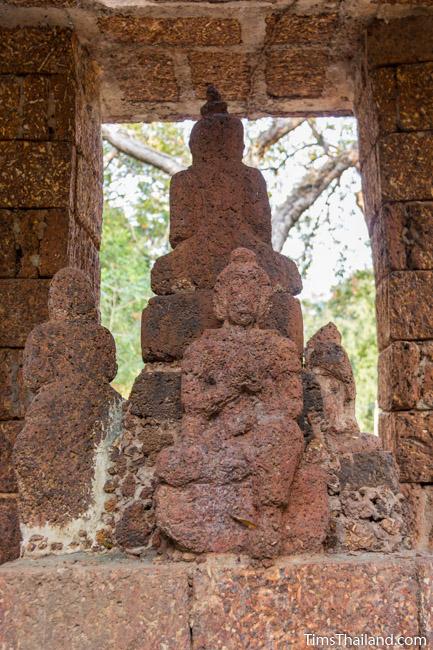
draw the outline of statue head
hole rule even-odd
[[[214,307],[217,318],[232,324],[246,327],[254,325],[260,318],[266,314],[270,306],[270,300],[272,293],[271,283],[268,274],[259,266],[254,252],[245,248],[238,248],[231,253],[229,263],[217,278],[215,286]]]
[[[244,146],[244,134],[241,120],[229,115],[227,111],[227,106],[214,86],[209,85],[206,93],[207,101],[201,109],[202,118],[195,124],[191,132],[189,143],[194,162],[206,161],[218,158],[242,161]]]
[[[93,287],[84,272],[76,268],[66,267],[58,271],[53,278],[50,285],[48,303],[48,308],[50,320],[62,321],[77,320],[84,320],[97,322],[99,318]]]

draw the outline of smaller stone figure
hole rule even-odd
[[[360,432],[355,413],[356,388],[350,361],[341,343],[341,334],[332,322],[323,327],[308,341],[305,352],[303,430],[312,439],[308,446],[316,447],[316,452],[321,458],[322,467],[327,468],[330,511],[330,524],[326,545],[329,550],[340,551],[371,551],[390,552],[406,547],[406,533],[403,497],[400,490],[397,466],[391,453],[383,450],[380,438],[372,434]]]
[[[109,464],[109,450],[111,444],[120,432],[122,399],[109,385],[117,370],[114,341],[109,331],[100,325],[92,287],[84,274],[79,269],[65,268],[57,273],[51,282],[48,307],[50,320],[36,327],[27,339],[24,355],[24,381],[34,396],[26,414],[25,425],[16,441],[14,456],[20,495],[20,519],[24,552],[67,552],[104,545],[106,530],[104,523],[104,485]]]
[[[157,472],[161,482],[156,493],[156,519],[159,530],[181,549],[196,552],[216,552],[235,551],[244,552],[258,558],[275,556],[280,552],[285,532],[283,514],[289,500],[292,481],[304,450],[303,434],[295,421],[302,408],[301,362],[295,344],[272,330],[260,330],[257,323],[269,307],[272,290],[268,275],[257,263],[255,253],[239,247],[231,255],[229,264],[217,278],[214,305],[217,318],[224,322],[222,329],[208,330],[187,348],[182,364],[181,392],[184,411],[180,439],[174,445],[163,450],[157,460]]]

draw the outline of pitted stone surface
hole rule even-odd
[[[97,533],[96,528],[101,525],[97,491],[102,490],[100,473],[106,471],[104,463],[108,462],[108,451],[103,449],[118,433],[121,398],[109,385],[117,370],[114,341],[110,333],[99,325],[93,289],[85,275],[77,269],[65,268],[58,272],[51,284],[48,301],[50,321],[36,327],[28,338],[24,354],[24,381],[34,395],[26,414],[25,426],[17,436],[14,455],[20,493],[20,519],[27,532],[28,550],[44,550],[48,540],[51,544],[64,543],[79,544],[76,538],[80,529],[94,537]],[[86,520],[91,521],[94,529],[86,531]],[[81,526],[73,524],[82,518]]]
[[[301,366],[296,346],[273,331],[259,329],[256,324],[269,310],[272,287],[269,277],[259,265],[253,252],[239,247],[231,255],[231,261],[216,280],[214,304],[217,317],[224,321],[222,329],[208,330],[185,351],[182,366],[182,400],[184,411],[181,434],[178,442],[162,451],[157,460],[157,473],[162,483],[156,490],[156,521],[162,532],[179,547],[196,552],[244,551],[256,557],[274,556],[280,552],[284,539],[283,513],[290,500],[291,486],[304,449],[303,436],[296,422],[302,408]]]
[[[3,605],[0,630],[0,644],[10,648],[20,647],[24,650],[58,650],[61,646],[73,650],[94,650],[102,648],[109,650],[148,650],[153,649],[190,650],[190,633],[188,621],[189,590],[187,573],[184,568],[173,565],[158,566],[122,560],[88,560],[80,554],[74,561],[51,559],[43,561],[33,559],[29,565],[22,561],[2,567],[0,575],[0,592]]]
[[[306,367],[303,377],[305,400],[301,423],[318,470],[324,471],[329,495],[330,522],[325,543],[327,549],[334,552],[341,550],[390,552],[411,546],[406,518],[407,505],[400,491],[398,470],[393,455],[383,449],[379,438],[371,434],[361,433],[355,418],[355,385],[350,361],[341,343],[341,336],[334,324],[330,323],[315,334],[307,344],[305,355]]]
[[[168,294],[184,290],[212,288],[218,275],[228,263],[231,251],[238,247],[250,248],[256,252],[260,264],[268,274],[274,287],[296,294],[300,292],[302,285],[299,273],[294,263],[286,257],[273,251],[271,245],[271,215],[265,182],[259,170],[248,167],[241,162],[244,147],[242,122],[225,111],[218,93],[217,105],[220,112],[204,110],[202,118],[193,126],[190,138],[190,147],[193,159],[192,167],[173,176],[170,192],[170,209],[171,215],[170,240],[175,250],[157,260],[152,270],[152,287],[156,294]],[[208,104],[215,102],[208,90]]]
[[[62,34],[34,29],[41,25],[71,27],[98,65],[102,75],[103,122],[126,122],[196,118],[208,83],[215,82],[232,103],[234,113],[252,118],[296,114],[351,114],[353,92],[350,64],[356,58],[365,28],[377,18],[378,27],[369,44],[373,61],[413,63],[432,61],[429,41],[432,19],[432,0],[410,0],[382,3],[365,0],[319,3],[309,0],[294,4],[289,0],[248,0],[248,13],[240,2],[163,2],[150,0],[145,4],[132,0],[127,5],[119,0],[102,0],[98,3],[80,3],[76,0],[3,0],[2,23],[11,30],[0,39],[5,45],[0,51],[0,69],[2,73],[31,72],[36,68],[43,72],[64,72],[66,44]],[[390,22],[396,23],[395,36],[385,39],[383,35]],[[418,19],[410,17],[417,12],[422,13]]]
[[[362,634],[414,636],[421,633],[418,622],[418,600],[421,590],[414,561],[367,555],[358,558],[314,559],[298,559],[291,564],[286,558],[267,570],[216,565],[198,571],[194,578],[193,622],[193,650],[237,650],[241,648],[289,648],[304,649],[320,646],[307,641],[306,633],[334,638],[335,647],[344,648],[335,635],[339,632],[355,637]],[[428,593],[425,585],[425,614],[428,618]],[[426,562],[430,571],[431,559]]]
[[[185,348],[207,328],[215,328],[220,325],[214,316],[212,305],[212,291],[217,277],[226,266],[233,250],[239,247],[254,250],[259,263],[270,279],[273,291],[270,309],[259,318],[260,326],[266,329],[277,329],[282,335],[295,341],[301,353],[303,339],[302,316],[299,303],[292,297],[302,290],[302,282],[297,268],[292,260],[274,251],[271,245],[271,212],[264,179],[260,172],[243,164],[242,159],[244,146],[242,121],[227,113],[227,105],[215,88],[209,84],[207,91],[207,101],[201,110],[202,115],[191,131],[190,141],[193,163],[189,169],[174,175],[170,187],[170,241],[174,250],[156,261],[152,270],[152,288],[158,296],[150,300],[142,315],[142,352],[144,361],[169,361],[182,358]]]
[[[409,554],[393,558],[375,554],[329,558],[283,558],[267,569],[251,566],[243,558],[223,557],[199,565],[182,563],[153,563],[117,558],[63,558],[14,562],[0,567],[0,598],[3,604],[0,642],[9,648],[56,650],[65,644],[72,650],[92,650],[103,647],[112,650],[150,650],[164,648],[168,650],[238,650],[242,648],[308,648],[305,633],[329,635],[342,632],[352,637],[367,634],[412,636],[426,634],[430,643],[432,639],[431,603],[432,557],[426,553],[422,558]]]

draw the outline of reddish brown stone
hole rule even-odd
[[[21,92],[21,79],[13,76],[5,76],[0,79],[0,140],[13,139],[18,137],[21,124],[19,112],[19,108]]]
[[[0,384],[1,388],[0,397],[0,420],[8,420],[14,418],[21,418],[24,414],[24,391],[22,379],[22,350],[18,349],[0,349]]]
[[[47,299],[49,282],[45,280],[29,280],[8,279],[0,281],[0,291],[2,298],[0,302],[0,345],[12,347],[23,346],[29,333],[35,325],[46,319],[47,313]]]
[[[276,289],[294,294],[299,293],[302,287],[301,279],[295,264],[286,257],[273,251],[271,245],[271,212],[264,179],[258,170],[248,167],[242,163],[243,143],[243,128],[240,120],[227,114],[225,104],[220,102],[222,107],[205,114],[195,125],[191,133],[190,141],[193,163],[190,168],[173,176],[170,188],[170,210],[171,214],[170,241],[175,250],[158,259],[152,270],[152,287],[156,294],[168,294],[180,291],[212,288],[218,275],[228,262],[231,251],[240,246],[254,251]]]
[[[433,27],[433,20],[431,16],[409,16],[391,22],[377,20],[372,23],[368,30],[367,43],[367,58],[370,66],[398,64],[405,63],[415,63],[425,61],[433,61],[433,45],[428,35]]]
[[[400,486],[405,498],[405,516],[409,532],[410,544],[411,548],[422,551],[429,551],[433,550],[433,489],[431,485],[421,485],[413,483],[404,483]]]
[[[381,350],[388,346],[390,342],[397,340],[408,340],[433,339],[433,323],[430,317],[430,302],[433,286],[433,271],[407,271],[405,272],[393,272],[381,282],[377,290],[376,301],[376,313],[378,328],[379,347]]]
[[[40,276],[49,277],[53,275],[67,263],[67,253],[69,222],[69,217],[67,211],[57,210],[34,210],[22,211],[0,210],[0,231],[3,244],[0,253],[0,276],[9,278],[18,277],[30,278]]]
[[[125,509],[121,517],[116,526],[115,533],[115,537],[118,544],[123,548],[133,548],[146,546],[148,542],[155,525],[153,511],[149,510],[143,502],[137,501]]]
[[[225,19],[219,20],[201,16],[197,17],[191,16],[173,19],[146,17],[148,16],[126,16],[118,15],[101,18],[97,22],[102,32],[106,33],[116,41],[129,43],[133,42],[149,45],[172,45],[178,47],[187,45],[204,46],[219,46],[240,44],[241,40],[240,23],[234,19]]]
[[[380,68],[369,72],[365,86],[358,88],[358,95],[356,101],[356,113],[358,124],[360,159],[364,161],[379,137],[397,131],[397,87],[395,70],[391,68]]]
[[[140,374],[135,381],[129,398],[130,412],[135,415],[145,418],[160,420],[171,419],[175,420],[180,419],[182,414],[180,398],[180,372],[170,371],[149,371],[145,369]]]
[[[20,551],[20,538],[16,499],[12,497],[7,498],[0,498],[0,528],[2,532],[0,539],[0,564],[14,560],[19,557]]]
[[[411,202],[409,203],[394,203],[383,206],[373,228],[372,239],[373,255],[376,279],[379,281],[391,272],[397,270],[433,270],[433,202]]]
[[[277,14],[270,14],[266,17],[267,37],[272,44],[284,44],[308,46],[309,44],[319,43],[323,45],[330,44],[335,37],[337,32],[338,22],[338,13],[316,14],[308,16],[287,13]],[[308,49],[305,55],[308,56]]]
[[[420,395],[419,408],[433,408],[433,343],[425,342],[419,344],[421,360],[418,379],[420,390]]]
[[[75,218],[79,225],[83,227],[89,235],[97,248],[99,249],[101,239],[102,223],[103,191],[102,193],[102,178],[95,176],[91,167],[84,157],[79,155],[77,159],[77,178],[75,208]]]
[[[247,567],[226,567],[216,566],[197,571],[194,579],[193,630],[193,650],[237,650],[241,647],[290,647],[299,649],[308,647],[306,634],[328,637],[333,639],[336,647],[343,647],[336,634],[341,633],[353,637],[363,634],[387,636],[398,632],[404,637],[419,634],[417,601],[419,590],[414,562],[402,559],[397,561],[377,555],[374,559],[325,559],[319,562],[299,559],[295,561],[283,560],[277,566],[260,571]]]
[[[185,351],[182,367],[182,401],[185,413],[180,439],[172,446],[162,451],[157,460],[157,473],[164,484],[156,492],[156,514],[158,527],[179,547],[196,552],[211,551],[218,552],[243,550],[257,557],[276,556],[284,537],[282,511],[289,501],[290,487],[303,450],[303,435],[294,420],[301,412],[302,400],[299,355],[294,344],[271,330],[261,330],[253,326],[268,311],[272,290],[270,280],[250,250],[239,248],[232,253],[230,263],[219,276],[215,285],[215,314],[225,323],[221,329],[208,330]]]
[[[181,293],[169,296],[161,296],[150,299],[147,308],[143,311],[141,337],[142,352],[144,361],[181,359],[186,347],[207,328],[219,327],[219,323],[213,312],[212,291],[197,291],[186,293]]]
[[[68,252],[69,264],[84,271],[91,281],[97,296],[99,295],[100,275],[100,268],[99,251],[92,238],[84,228],[73,219],[70,219],[69,225],[68,248]]]
[[[13,493],[17,491],[15,475],[12,460],[12,452],[16,437],[23,425],[23,421],[18,420],[12,421],[0,422],[0,456],[1,460],[0,467],[0,493]]]
[[[404,341],[400,341],[392,344],[380,353],[379,358],[378,373],[379,383],[378,392],[379,404],[382,409],[389,410],[409,409],[415,407],[420,397],[420,387],[418,381],[418,377],[420,362],[420,350],[416,344]]]
[[[397,75],[399,90],[399,122],[402,129],[413,130],[424,130],[431,129],[433,125],[433,63],[418,64],[420,65],[400,66],[397,70]]]
[[[46,524],[63,525],[84,514],[94,503],[93,485],[96,447],[108,437],[115,438],[120,424],[119,414],[121,399],[109,384],[116,374],[115,347],[111,334],[99,325],[93,290],[87,278],[79,270],[66,268],[58,272],[51,283],[48,303],[50,321],[35,328],[27,340],[24,355],[24,378],[27,386],[35,395],[27,411],[25,426],[17,437],[15,448],[15,464],[20,492],[20,518],[29,528]]]
[[[363,196],[365,205],[365,217],[368,229],[371,232],[374,222],[380,210],[381,204],[381,177],[379,169],[377,147],[373,147],[370,152],[366,157],[364,161],[361,161],[361,172]]]
[[[433,644],[433,568],[428,558],[421,558],[417,560],[417,566],[420,589],[420,632],[426,636],[427,640],[427,647]]]
[[[177,101],[179,93],[178,85],[176,79],[173,58],[164,52],[156,52],[148,48],[137,51],[136,47],[129,52],[124,54],[125,58],[121,62],[122,70],[118,70],[120,79],[119,83],[124,99],[146,102],[155,101]]]
[[[283,553],[295,553],[318,552],[322,550],[329,526],[329,507],[327,489],[327,472],[319,465],[308,463],[303,463],[296,473],[292,484],[289,505],[284,515],[285,537],[283,548]]]
[[[68,207],[72,185],[73,153],[71,145],[64,143],[42,143],[22,141],[0,142],[0,207],[29,208]]]
[[[429,411],[401,411],[397,412],[384,414],[381,419],[381,435],[386,442],[387,446],[394,450],[400,470],[400,474],[402,482],[410,482],[431,483],[433,479],[433,413]]]
[[[190,631],[188,615],[189,591],[187,573],[181,565],[158,566],[140,562],[119,560],[112,562],[96,558],[76,560],[50,558],[45,561],[20,562],[2,567],[0,575],[0,593],[4,605],[1,638],[8,647],[58,649],[66,644],[72,649],[104,648],[108,650],[155,649],[190,650]]]
[[[191,70],[192,83],[197,97],[201,99],[206,96],[206,87],[211,82],[216,85],[227,100],[237,99],[238,100],[247,98],[250,86],[250,66],[247,55],[240,53],[233,57],[232,52],[218,51],[209,52],[205,51],[193,51],[188,54],[188,60]]]
[[[292,47],[286,50],[271,49],[267,55],[265,76],[268,94],[273,97],[309,97],[316,98],[322,95],[326,83],[326,70],[329,64],[329,54],[326,48],[310,47],[306,49],[298,47]],[[309,62],[309,67],[307,71],[302,62],[307,55]]]
[[[356,391],[352,368],[348,356],[341,344],[341,334],[332,322],[323,327],[308,341],[305,352],[305,369],[313,374],[320,388],[321,398],[320,408],[321,410],[320,417],[322,421],[322,430],[328,434],[335,433],[341,434],[358,432],[359,428],[355,416],[355,401]]]
[[[11,29],[2,28],[2,33],[0,41],[0,74],[47,73],[63,73],[71,67],[73,51],[73,36],[70,30],[57,28],[25,27],[21,26]]]
[[[274,292],[271,298],[270,308],[268,314],[258,321],[259,325],[262,329],[275,329],[282,335],[295,342],[300,354],[302,354],[304,345],[303,330],[303,323],[301,305],[298,299],[294,298],[289,292]]]
[[[381,201],[432,200],[432,189],[431,178],[433,174],[433,134],[426,132],[419,133],[397,133],[386,136],[380,140],[378,156],[381,179]]]

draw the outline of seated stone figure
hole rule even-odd
[[[268,309],[272,291],[270,279],[257,262],[254,252],[239,247],[231,254],[230,263],[219,276],[216,283],[214,306],[217,317],[224,322],[222,329],[208,330],[187,348],[183,359],[181,391],[184,413],[180,438],[176,444],[161,451],[157,461],[157,473],[161,482],[156,493],[156,520],[160,530],[180,548],[195,552],[240,551],[259,557],[272,557],[280,552],[284,534],[283,512],[289,501],[291,486],[304,449],[303,435],[296,421],[302,407],[301,363],[295,344],[272,330],[259,329],[257,322]]]
[[[96,539],[103,538],[103,490],[106,470],[109,465],[109,446],[120,432],[122,399],[109,385],[117,370],[114,341],[109,331],[100,325],[93,290],[86,276],[79,269],[65,268],[57,273],[51,282],[48,306],[50,320],[36,327],[27,338],[24,354],[24,382],[34,395],[26,414],[25,425],[16,441],[14,455],[20,495],[19,507],[24,552],[68,551],[98,546]]]
[[[170,187],[170,242],[175,250],[157,260],[152,270],[152,287],[155,293],[161,295],[194,289],[212,289],[217,276],[227,264],[232,250],[240,246],[249,248],[257,254],[258,261],[267,273],[273,286],[294,295],[300,292],[302,287],[301,279],[294,261],[272,250],[271,241],[271,212],[264,178],[259,170],[243,164],[242,159],[244,147],[243,126],[240,119],[230,115],[225,104],[215,89],[209,86],[207,96],[208,100],[202,108],[202,117],[193,127],[189,141],[193,162],[191,167],[174,175]]]

